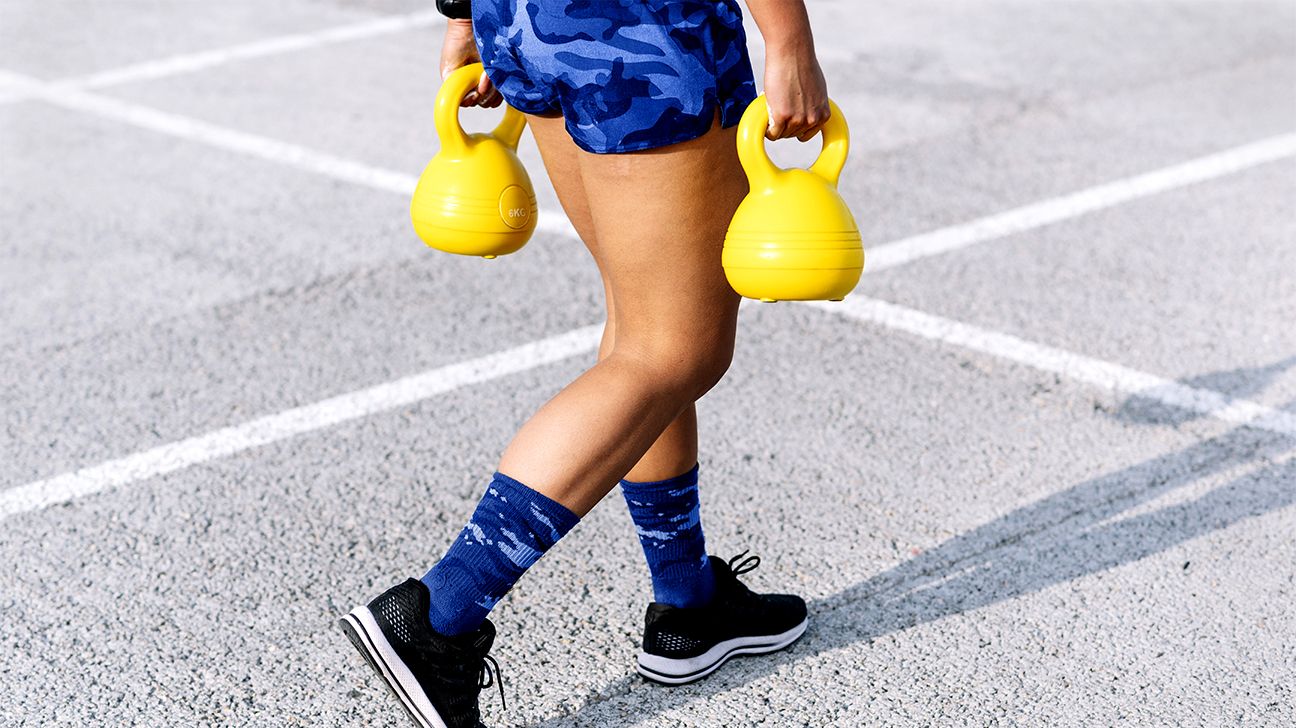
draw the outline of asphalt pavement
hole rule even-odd
[[[1296,725],[1296,56],[1296,2],[809,0],[830,91],[852,124],[852,154],[840,186],[878,263],[840,307],[753,303],[744,308],[734,367],[699,404],[704,525],[714,552],[760,554],[753,587],[804,594],[813,612],[807,636],[783,654],[736,661],[702,684],[668,690],[643,682],[632,669],[650,584],[629,519],[614,493],[532,570],[494,612],[509,708],[482,693],[489,726],[1279,726]],[[430,2],[362,0],[191,3],[0,0],[0,564],[0,725],[404,726],[406,719],[333,624],[342,613],[437,559],[471,512],[502,450],[525,418],[591,363],[603,297],[596,268],[580,241],[566,234],[532,139],[522,142],[547,224],[521,252],[491,262],[440,254],[420,244],[407,221],[410,185],[437,145],[431,121],[441,23]],[[818,146],[779,142],[771,151],[785,165],[810,161]],[[499,112],[471,111],[467,125],[486,129]],[[763,51],[748,18],[758,77]]]

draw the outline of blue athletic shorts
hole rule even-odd
[[[474,34],[486,72],[507,103],[525,113],[543,115],[561,112],[574,143],[593,153],[629,152],[672,144],[701,136],[711,128],[718,105],[722,127],[734,126],[757,93],[740,9],[736,0],[472,0]]]

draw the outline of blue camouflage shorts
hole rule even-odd
[[[592,153],[628,152],[667,145],[698,137],[710,130],[718,108],[722,127],[734,126],[757,93],[740,10],[736,0],[472,0],[474,34],[486,72],[507,103],[525,113],[543,115],[561,112],[574,143]]]

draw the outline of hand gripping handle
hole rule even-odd
[[[762,95],[750,104],[739,124],[737,143],[739,158],[753,188],[768,186],[782,172],[768,156],[765,146],[765,135],[770,121],[766,96]],[[822,128],[823,149],[819,157],[809,170],[823,178],[835,188],[849,153],[849,129],[845,118],[837,104],[830,100],[830,117]]]
[[[460,103],[469,90],[476,86],[483,71],[482,63],[472,63],[459,68],[446,77],[437,95],[434,113],[434,122],[443,149],[461,152],[466,148],[467,135],[459,121]],[[505,104],[504,118],[491,134],[516,151],[526,122],[525,115]]]

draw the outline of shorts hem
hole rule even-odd
[[[585,151],[596,154],[613,154],[643,151],[672,145],[696,139],[706,134],[712,128],[710,120],[714,119],[719,108],[720,128],[730,128],[738,124],[746,108],[754,99],[744,99],[728,110],[723,103],[713,100],[708,102],[706,108],[698,114],[698,119],[709,120],[704,124],[697,127],[681,130],[674,134],[656,139],[647,139],[631,143],[599,147],[584,141],[567,125],[568,134],[578,146]]]
[[[627,144],[614,145],[604,148],[596,147],[585,142],[568,129],[569,134],[578,147],[588,152],[596,154],[615,154],[649,150],[689,141],[700,137],[710,130],[709,126],[703,130],[688,129],[671,136],[658,139],[649,139]]]
[[[512,100],[505,98],[505,103],[521,113],[537,116],[546,116],[551,115],[556,112],[561,113],[561,107],[549,105],[542,102],[535,104],[524,103],[520,104],[516,103]]]

